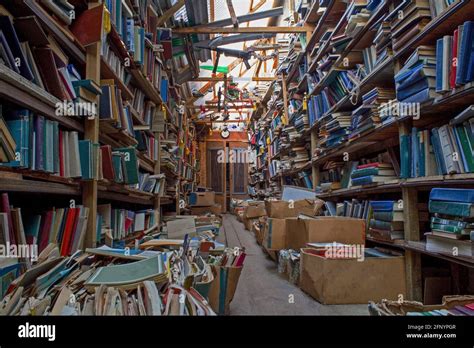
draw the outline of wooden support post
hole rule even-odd
[[[418,206],[418,191],[416,187],[403,187],[402,190],[404,221],[404,225],[405,241],[420,241],[419,217]],[[406,276],[407,295],[409,300],[422,301],[422,281],[421,258],[420,253],[406,249],[405,254]],[[400,135],[404,135],[409,134],[411,124],[410,120],[399,124],[399,131]]]
[[[313,164],[312,165],[312,174],[313,190],[316,190],[316,188],[320,183],[320,174],[319,165]],[[318,143],[317,131],[318,130],[314,129],[311,132],[311,157],[309,158],[312,158],[315,149],[319,146]]]
[[[82,203],[85,207],[89,208],[89,213],[87,227],[87,231],[84,243],[84,247],[95,247],[97,242],[96,224],[97,218],[97,192],[98,184],[96,180],[91,180],[89,181],[83,182]],[[100,51],[101,43],[98,42],[91,45],[86,48],[86,79],[91,79],[100,85]],[[94,143],[99,143],[99,114],[93,120],[86,119],[84,127],[84,139],[90,140]],[[88,8],[93,8],[98,5],[102,6],[97,3],[90,3]],[[98,96],[95,101],[98,105]]]
[[[282,84],[282,88],[284,107],[284,116],[282,119],[282,121],[283,125],[287,125],[289,120],[288,109],[288,93],[286,81],[286,76],[283,74],[281,77]]]

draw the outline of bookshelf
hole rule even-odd
[[[364,51],[382,40],[380,34],[403,7],[405,2],[396,0],[373,1],[368,2],[373,6],[358,26],[352,32],[345,33],[349,21],[348,13],[363,15],[353,9],[351,1],[310,1],[301,24],[312,29],[306,36],[300,51],[295,53],[292,38],[288,37],[288,46],[284,48],[285,54],[280,53],[278,71],[280,78],[268,86],[268,90],[257,103],[251,118],[254,139],[252,147],[257,157],[257,164],[250,175],[256,198],[279,197],[282,185],[294,184],[293,178],[298,178],[300,173],[309,169],[313,186],[319,198],[336,204],[353,200],[359,202],[390,199],[403,202],[403,239],[386,240],[367,235],[367,240],[370,244],[383,247],[388,246],[403,250],[405,254],[408,295],[410,300],[422,300],[423,266],[442,259],[455,271],[458,264],[471,269],[474,264],[470,258],[428,251],[424,233],[430,231],[429,220],[420,220],[420,216],[428,216],[428,195],[433,188],[474,188],[473,173],[468,171],[454,174],[429,174],[417,177],[402,177],[400,137],[412,136],[412,129],[428,130],[445,125],[474,102],[473,81],[451,87],[447,92],[435,94],[432,99],[419,103],[419,117],[403,116],[390,117],[361,131],[346,132],[343,139],[327,146],[332,130],[328,130],[328,121],[339,117],[352,119],[354,110],[364,110],[364,101],[374,89],[392,91],[392,100],[396,100],[396,87],[395,78],[411,55],[421,46],[436,46],[437,40],[453,33],[460,25],[469,20],[469,15],[474,9],[474,2],[460,0],[447,2],[444,10],[433,16],[433,8],[426,8],[419,13],[431,13],[429,20],[425,19],[417,32],[410,34],[404,43],[383,57],[366,72],[359,73],[369,62],[364,56]],[[345,187],[334,185],[331,175],[348,162],[370,163],[383,154],[392,164],[394,175],[383,182]],[[291,104],[295,98],[303,101],[303,106],[297,112],[309,115],[309,127],[299,131],[297,136],[288,141],[288,147],[280,147],[276,152],[272,147],[285,135],[287,127],[281,120],[285,114],[291,117]],[[351,71],[358,80],[328,106],[314,115],[316,98],[333,86],[341,71]],[[299,145],[310,145],[308,162],[297,168],[280,168],[281,161]],[[373,55],[378,58],[384,53],[382,44],[380,50]],[[271,167],[274,161],[279,161],[276,173]],[[352,127],[351,120],[346,127]]]
[[[353,161],[376,155],[389,149],[396,153],[400,145],[400,135],[410,134],[413,127],[430,129],[446,123],[460,112],[473,103],[472,82],[461,85],[443,94],[436,95],[431,101],[423,103],[420,108],[420,118],[398,117],[388,122],[381,123],[355,137],[347,139],[334,147],[326,148],[321,143],[321,131],[325,131],[325,124],[321,121],[336,113],[351,112],[363,103],[360,98],[376,87],[395,88],[394,77],[417,47],[425,45],[436,46],[436,40],[446,35],[451,35],[457,27],[469,19],[469,14],[474,8],[473,1],[455,1],[435,17],[430,19],[423,28],[390,56],[377,64],[367,75],[362,77],[355,90],[348,93],[331,106],[310,126],[312,178],[315,188],[321,184],[323,166],[330,161],[342,161],[344,156]],[[407,284],[409,291],[409,299],[422,300],[422,255],[471,268],[474,264],[470,258],[427,251],[422,235],[426,230],[420,227],[419,204],[428,202],[423,198],[433,187],[466,188],[473,188],[473,174],[468,172],[463,174],[443,175],[433,175],[421,177],[397,178],[381,183],[329,190],[317,193],[320,198],[329,201],[339,202],[346,199],[370,200],[388,196],[396,197],[403,200],[404,210],[404,239],[389,241],[376,239],[367,235],[367,241],[376,245],[395,247],[405,251]],[[325,8],[318,7],[318,1],[313,1],[305,18],[305,25],[314,26],[314,30],[306,48],[307,69],[305,76],[298,84],[297,91],[303,89],[308,98],[318,95],[329,86],[336,71],[354,68],[351,64],[344,66],[345,59],[351,57],[374,43],[376,25],[382,21],[387,15],[400,7],[401,1],[384,0],[372,10],[364,25],[348,42],[324,71],[323,77],[312,86],[309,82],[311,74],[321,67],[334,46],[331,39],[341,34],[347,21],[343,17],[346,10],[350,5],[342,1],[329,1]]]
[[[50,47],[57,65],[61,57],[69,70],[72,65],[82,81],[86,81],[100,90],[86,101],[97,104],[97,117],[91,119],[80,116],[65,117],[57,114],[57,104],[63,101],[44,81],[46,75],[41,75],[40,82],[26,78],[6,65],[0,64],[0,104],[5,105],[3,117],[9,120],[11,110],[29,109],[32,121],[41,115],[47,124],[55,123],[60,132],[77,132],[78,141],[97,146],[90,154],[89,171],[98,174],[86,179],[83,174],[69,177],[53,170],[44,170],[29,166],[0,166],[0,191],[9,195],[12,201],[41,200],[41,195],[48,194],[47,206],[61,208],[56,201],[71,200],[88,209],[87,225],[83,247],[95,247],[98,242],[98,229],[104,218],[98,215],[98,206],[109,205],[114,209],[127,209],[152,211],[156,214],[158,227],[163,209],[180,213],[179,202],[193,187],[185,187],[185,182],[195,179],[198,166],[196,162],[195,130],[189,120],[190,114],[186,107],[181,115],[177,110],[182,101],[189,99],[189,89],[186,84],[177,85],[172,78],[176,67],[172,58],[165,58],[155,21],[160,21],[160,30],[167,27],[173,19],[168,14],[166,19],[160,17],[155,3],[143,0],[144,8],[133,7],[129,1],[122,2],[123,12],[108,8],[113,3],[100,1],[76,2],[75,17],[71,24],[65,23],[35,0],[9,2],[0,6],[0,15],[8,16],[21,41],[31,45],[35,56],[36,45]],[[116,13],[123,13],[121,20],[132,30],[150,33],[144,39],[141,55],[131,47],[133,39],[117,21]],[[175,159],[180,165],[167,167],[162,162],[167,145],[179,148]],[[113,177],[105,175],[104,157],[108,147]],[[113,107],[115,101],[118,112],[108,119],[106,105]],[[173,195],[167,194],[161,187],[172,185],[178,179]],[[183,136],[190,151],[178,142]],[[179,172],[190,167],[187,178]],[[77,31],[76,24],[92,31]],[[91,19],[100,25],[83,25]],[[117,168],[111,159],[121,157]],[[25,32],[40,33],[29,39]],[[87,168],[81,161],[82,173]],[[106,24],[109,15],[111,20],[110,27]],[[63,89],[68,84],[62,80]],[[129,155],[133,161],[127,164]],[[124,176],[119,178],[117,170]]]

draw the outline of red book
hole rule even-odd
[[[64,177],[64,162],[63,145],[62,147],[63,141],[63,131],[59,130],[59,141],[58,139],[59,145],[59,175],[62,177]]]
[[[39,248],[39,252],[40,252],[46,248],[49,242],[51,227],[52,224],[53,211],[51,210],[47,212],[46,211],[44,219],[42,219],[42,224],[40,230],[41,231],[40,235]]]
[[[246,253],[242,252],[238,257],[235,262],[234,268],[235,267],[239,267],[243,266],[244,261],[246,256]]]
[[[72,238],[73,230],[74,225],[78,208],[70,208],[67,215],[64,229],[62,241],[60,251],[61,256],[67,256],[68,251],[70,242]]]
[[[103,177],[109,180],[113,181],[115,177],[112,159],[112,153],[111,146],[109,145],[105,145],[100,147],[102,156],[102,163]]]
[[[73,227],[71,233],[70,241],[69,242],[67,248],[67,255],[70,255],[74,241],[76,233],[81,233],[77,231],[77,227],[81,213],[81,209],[79,208],[73,208],[78,210],[76,211]]]
[[[378,168],[380,164],[381,163],[375,162],[373,163],[371,163],[359,165],[358,164],[357,169],[374,168]]]
[[[10,242],[12,244],[16,244],[15,234],[14,234],[12,217],[11,212],[8,194],[6,193],[2,193],[0,204],[0,212],[5,213],[7,214]]]
[[[457,28],[454,32],[453,36],[452,47],[452,59],[450,73],[450,86],[453,90],[456,86],[456,79],[458,52],[458,30]]]

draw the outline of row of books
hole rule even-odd
[[[468,173],[474,172],[474,161],[472,149],[474,142],[474,107],[470,106],[451,120],[450,123],[439,127],[435,127],[430,130],[421,130],[413,128],[411,134],[401,134],[400,139],[401,167],[401,178]]]
[[[472,62],[472,57],[474,53],[471,43],[473,39],[474,22],[468,21],[458,27],[454,32],[452,36],[447,35],[437,40],[436,49],[436,91],[441,93],[448,92],[457,87],[465,84],[474,81],[474,68]]]
[[[47,36],[44,32],[40,32],[37,36],[32,37],[29,33],[37,31],[39,25],[35,17],[17,17],[14,21],[8,16],[0,16],[0,29],[3,33],[0,37],[0,63],[16,73],[21,75],[25,79],[34,83],[62,101],[67,102],[85,101],[81,100],[82,94],[80,92],[81,86],[86,82],[82,78],[80,73],[73,64],[70,64],[68,56],[64,53],[60,46],[52,36]],[[95,95],[99,93],[96,89],[92,89]],[[73,115],[83,116],[74,111]],[[63,113],[68,110],[62,110]]]
[[[430,193],[429,202],[429,211],[431,215],[430,224],[431,232],[425,233],[426,239],[426,248],[428,251],[448,254],[454,256],[462,256],[473,257],[472,241],[474,237],[474,190],[470,189],[438,188],[433,188]]]
[[[50,242],[58,245],[61,256],[69,255],[82,248],[85,238],[89,213],[89,209],[80,205],[67,208],[53,208],[42,213],[26,217],[22,216],[21,208],[15,208],[10,206],[9,198],[7,193],[2,193],[1,197],[0,216],[0,238],[3,246],[7,243],[18,245],[37,245],[40,253]]]
[[[141,233],[157,226],[158,220],[157,211],[150,209],[137,211],[133,211],[124,209],[117,209],[112,207],[111,204],[97,205],[97,212],[100,217],[97,231],[100,232],[100,236],[99,241],[103,238],[108,237],[114,240],[121,240],[127,237]]]
[[[348,188],[360,185],[366,185],[377,182],[384,182],[395,179],[398,174],[393,165],[398,166],[398,161],[387,152],[379,153],[376,157],[362,158],[357,161],[328,161],[323,164],[320,172],[321,182],[318,188],[317,192],[325,192],[333,190]]]

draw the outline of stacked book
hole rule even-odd
[[[429,202],[429,211],[431,215],[431,232],[426,234],[426,247],[427,251],[450,254],[454,256],[463,256],[472,257],[474,256],[472,244],[474,225],[474,189],[437,188],[433,188],[430,193]],[[453,250],[457,252],[453,255]]]
[[[351,128],[351,132],[349,139],[357,137],[373,129],[382,122],[380,111],[388,106],[388,102],[394,98],[395,94],[393,90],[385,88],[376,87],[362,96],[362,105],[352,112]]]
[[[369,185],[375,183],[384,183],[388,181],[396,179],[396,173],[393,168],[392,164],[388,163],[378,162],[371,163],[358,165],[356,169],[351,173],[351,180],[352,186]]]
[[[474,81],[474,69],[471,58],[474,53],[474,49],[472,45],[474,26],[474,21],[468,21],[458,27],[454,32],[452,36],[447,35],[437,40],[436,51],[436,91],[440,93],[448,92],[455,88]]]
[[[435,89],[436,63],[436,52],[434,47],[430,46],[419,46],[404,64],[404,65],[395,77],[397,100],[403,104],[414,103],[423,103],[433,99],[436,95]],[[401,108],[399,112],[400,116],[418,116],[410,114],[415,111],[409,109]]]
[[[375,46],[375,62],[374,66],[376,66],[390,57],[393,56],[392,44],[391,29],[389,21],[382,21],[377,25],[377,29],[374,40]]]
[[[366,4],[360,2],[354,1],[348,6],[344,15],[344,20],[348,19],[347,20],[347,25],[345,29],[345,34],[349,37],[353,38],[365,27],[371,16],[371,12],[366,8]]]
[[[376,239],[387,240],[404,239],[404,224],[403,205],[403,201],[399,201],[370,201],[370,205],[372,210],[372,217],[369,222],[369,232],[372,237]]]
[[[471,304],[453,306],[453,308],[445,309],[443,308],[429,311],[419,312],[407,312],[406,316],[474,316],[474,303],[469,303]],[[441,0],[437,2],[442,2]]]
[[[296,146],[291,149],[291,150],[289,154],[289,159],[290,163],[289,167],[292,169],[297,169],[301,168],[305,166],[309,160],[309,156],[307,148],[304,146]],[[285,166],[284,163],[283,166]],[[282,161],[283,163],[283,158]]]
[[[351,117],[351,112],[337,112],[329,114],[321,119],[320,124],[318,135],[319,140],[319,144],[321,148],[328,149],[338,146],[346,141],[350,133]]]
[[[405,1],[394,9],[394,13],[391,23],[391,32],[393,48],[394,52],[397,52],[406,46],[410,41],[414,37],[421,32],[426,25],[431,21],[431,14],[429,0],[415,0],[413,1]],[[402,12],[404,16],[396,15]]]

